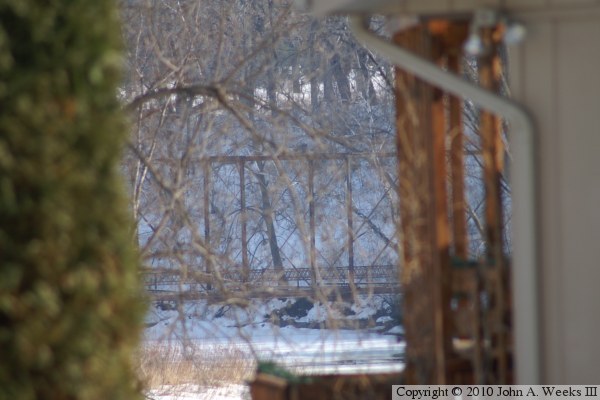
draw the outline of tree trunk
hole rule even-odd
[[[274,224],[273,211],[268,190],[268,184],[264,174],[264,162],[257,162],[259,172],[256,176],[259,183],[261,194],[261,210],[266,226],[270,251],[273,263],[274,270],[280,277],[280,281],[285,281],[283,264],[280,252]]]
[[[370,74],[367,63],[369,58],[366,50],[362,48],[358,50],[357,57],[358,57],[361,75],[361,90],[363,95],[365,99],[369,101],[372,106],[377,105],[377,98],[376,93]]]
[[[317,79],[317,74],[313,71],[318,71],[320,63],[320,58],[316,50],[314,45],[316,38],[316,32],[319,27],[316,20],[311,23],[310,28],[309,43],[313,44],[310,49],[310,58],[309,56],[310,68],[307,69],[311,71],[310,78],[311,100],[311,107],[312,113],[316,115],[319,107],[319,83]]]
[[[350,85],[347,74],[344,67],[343,67],[341,58],[337,53],[332,59],[332,70],[337,86],[340,97],[343,101],[347,102],[351,100],[351,90]]]

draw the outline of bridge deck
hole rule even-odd
[[[278,273],[271,269],[259,269],[251,270],[247,276],[240,269],[236,270],[216,271],[212,273],[198,272],[190,272],[184,276],[180,271],[155,269],[144,274],[146,288],[153,298],[161,300],[168,299],[187,299],[218,298],[226,295],[235,297],[235,292],[244,293],[245,297],[301,297],[309,295],[316,290],[324,292],[335,292],[341,294],[350,294],[355,291],[361,293],[394,293],[400,291],[396,266],[390,265],[378,265],[376,266],[356,266],[352,268],[344,267],[311,269],[303,268],[286,269],[282,272]]]

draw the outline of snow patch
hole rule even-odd
[[[156,400],[244,400],[250,398],[249,387],[245,385],[229,385],[221,387],[205,387],[196,385],[174,386],[164,386],[160,388],[152,390],[147,393],[147,397]]]
[[[387,331],[388,334],[400,335],[404,335],[405,333],[404,328],[400,325],[398,325],[392,328]]]

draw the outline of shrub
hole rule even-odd
[[[31,0],[4,0],[0,6],[0,254],[2,262],[0,273],[0,399],[135,399],[138,393],[131,365],[131,351],[136,344],[141,322],[142,308],[130,227],[117,166],[125,131],[116,94],[120,66],[118,17],[112,0],[58,0],[50,2]]]

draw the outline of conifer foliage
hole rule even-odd
[[[134,399],[138,396],[131,364],[131,350],[136,345],[142,313],[131,227],[117,167],[126,130],[115,90],[120,78],[120,34],[115,5],[112,0],[2,0],[0,7],[0,399]]]

